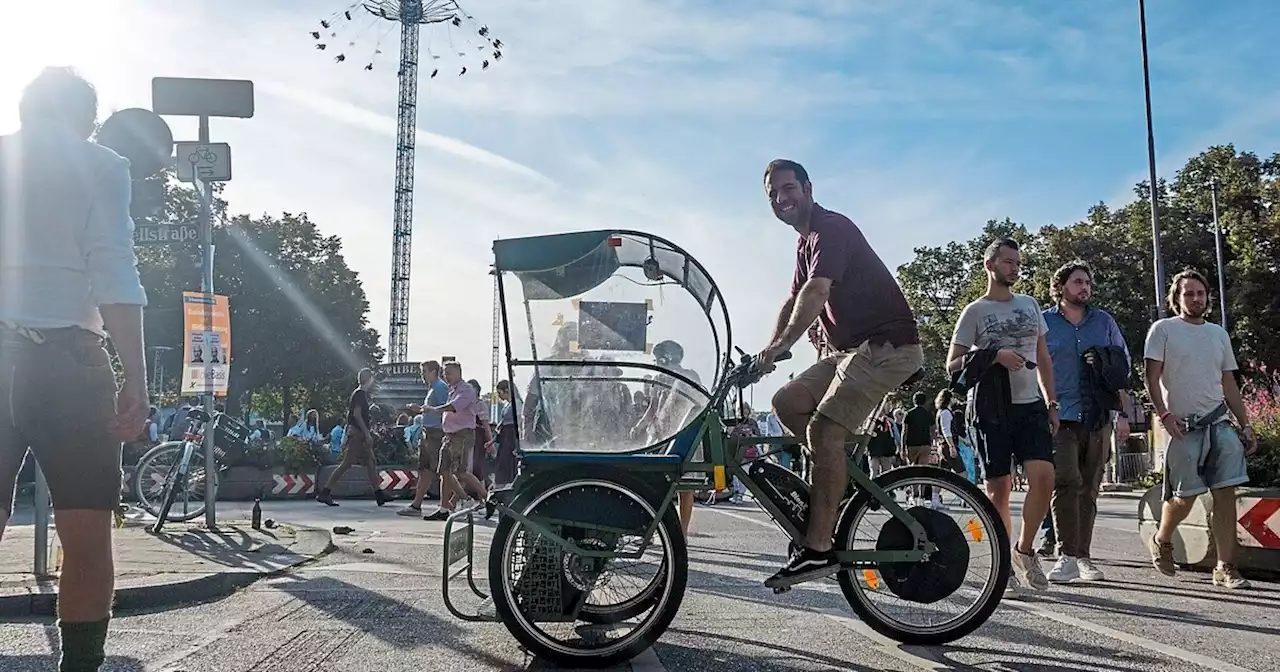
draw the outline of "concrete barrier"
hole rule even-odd
[[[1239,548],[1237,564],[1243,573],[1256,572],[1274,575],[1280,572],[1280,488],[1237,488],[1236,523],[1236,535]],[[1197,498],[1190,514],[1179,526],[1173,538],[1175,561],[1182,565],[1204,570],[1211,570],[1217,562],[1215,541],[1211,529],[1212,498],[1207,494]],[[1150,551],[1150,540],[1159,527],[1162,511],[1163,486],[1156,486],[1146,491],[1138,504],[1139,532],[1143,543]]]

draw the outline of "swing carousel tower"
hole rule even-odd
[[[491,36],[487,27],[479,24],[453,0],[380,0],[354,3],[320,21],[320,29],[310,32],[318,51],[339,51],[334,57],[335,63],[362,62],[364,71],[373,71],[384,40],[398,28],[400,36],[400,55],[397,74],[399,85],[392,240],[390,313],[387,358],[387,364],[407,363],[408,357],[409,308],[417,107],[421,51],[425,51],[429,78],[437,78],[445,59],[458,63],[456,76],[466,75],[470,69],[486,70],[502,58],[502,41]],[[372,53],[361,44],[372,41]],[[423,50],[423,32],[427,32],[428,42]],[[394,365],[388,373],[398,375]]]

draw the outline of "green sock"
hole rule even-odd
[[[99,621],[72,623],[59,620],[58,624],[61,635],[61,659],[58,672],[97,672],[105,659],[105,643],[110,617]]]

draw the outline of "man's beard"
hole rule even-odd
[[[1193,319],[1203,319],[1209,310],[1207,304],[1206,306],[1195,308],[1184,306],[1182,308],[1181,316]]]
[[[1063,299],[1067,303],[1075,307],[1080,308],[1087,308],[1088,304],[1088,299],[1081,299],[1064,295]]]
[[[1018,279],[1017,277],[1009,278],[997,273],[995,277],[997,284],[1010,288],[1012,288],[1016,283]]]

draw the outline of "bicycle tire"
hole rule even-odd
[[[184,522],[192,520],[204,514],[205,506],[203,499],[199,500],[194,507],[186,510],[176,516],[172,514],[172,502],[166,502],[167,499],[176,499],[177,491],[171,488],[179,459],[175,459],[173,465],[165,471],[165,482],[158,501],[151,501],[146,493],[148,489],[145,479],[155,470],[149,468],[162,454],[175,451],[179,453],[184,449],[184,441],[170,441],[158,445],[147,452],[138,462],[135,471],[135,500],[149,514],[158,518],[166,503],[170,504],[170,511],[165,521]],[[198,447],[192,452],[192,465],[203,465],[203,450]],[[217,473],[212,479],[206,478],[206,488],[211,481],[216,493],[217,486]]]
[[[840,571],[836,576],[842,592],[851,608],[862,621],[879,633],[903,644],[929,646],[947,644],[968,635],[986,622],[1000,603],[1012,569],[1011,550],[1009,536],[999,512],[983,492],[967,480],[952,472],[930,466],[912,466],[889,470],[873,480],[882,489],[888,490],[897,482],[907,480],[930,479],[965,492],[980,509],[995,537],[994,545],[999,564],[994,581],[980,605],[966,619],[943,631],[927,633],[912,632],[884,619],[863,601],[863,594],[854,577],[855,571]],[[835,538],[838,547],[845,548],[854,532],[853,527],[860,511],[876,502],[867,491],[861,491],[844,507],[839,519]]]

